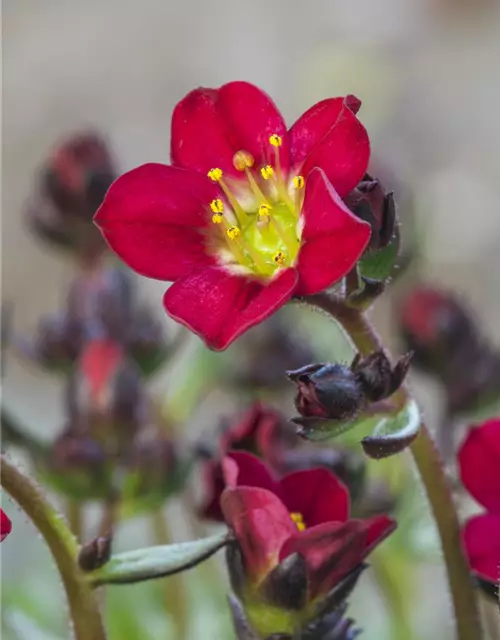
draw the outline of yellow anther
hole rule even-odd
[[[229,238],[229,239],[233,240],[242,234],[239,228],[234,226],[230,226],[226,231],[226,233]]]
[[[295,523],[299,531],[304,531],[306,528],[302,514],[297,512],[293,512],[289,514],[291,518]]]
[[[281,147],[283,142],[282,137],[276,134],[272,134],[269,138],[269,142],[272,146],[277,147]]]
[[[270,214],[271,208],[269,205],[265,204],[261,204],[259,207],[258,211],[258,215],[262,217],[268,217]]]
[[[261,168],[260,171],[261,175],[264,180],[268,180],[274,176],[274,170],[272,166],[270,165],[266,165],[266,166]]]
[[[221,199],[218,198],[211,201],[210,206],[211,209],[213,213],[223,213],[224,209],[224,205]]]
[[[293,186],[297,189],[301,189],[303,188],[305,183],[304,178],[303,176],[299,175],[298,175],[293,178]]]
[[[215,224],[220,224],[223,222],[224,218],[224,216],[220,213],[214,213],[212,216],[212,222]]]
[[[207,175],[212,181],[217,182],[221,180],[223,173],[221,169],[219,168],[212,168],[207,174]]]
[[[285,264],[286,260],[286,255],[283,251],[279,251],[273,255],[273,260],[277,265],[282,266]],[[292,519],[294,519],[293,516],[298,514],[292,514]]]
[[[252,155],[248,152],[243,150],[240,150],[234,154],[233,159],[233,163],[236,169],[243,172],[246,168],[251,168],[254,164],[254,159]]]

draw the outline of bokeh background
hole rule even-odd
[[[411,226],[418,241],[420,275],[466,294],[489,338],[500,345],[500,208],[498,194],[500,179],[500,78],[500,6],[493,0],[330,0],[257,2],[144,0],[135,3],[116,0],[4,0],[3,5],[3,180],[2,299],[14,305],[13,325],[18,332],[31,332],[39,316],[58,308],[71,271],[67,260],[34,240],[25,226],[24,211],[38,167],[59,138],[88,127],[105,133],[122,172],[147,161],[168,162],[170,116],[175,103],[194,86],[216,86],[236,78],[256,83],[271,94],[290,123],[306,108],[321,98],[354,92],[364,103],[359,115],[370,132],[377,169],[416,216]],[[17,531],[2,547],[4,588],[19,592],[19,611],[11,610],[5,640],[64,638],[65,603],[47,552],[24,517],[9,504]],[[411,610],[416,638],[453,639],[449,605],[434,532],[424,517],[412,532],[423,558],[414,562],[411,582]],[[29,368],[7,353],[3,399],[30,428],[48,438],[60,428],[62,380]],[[192,593],[192,638],[231,638],[223,595],[207,598],[198,568],[187,577]],[[124,618],[133,606],[143,621],[124,638],[170,638],[168,620],[152,605],[150,586],[110,592],[111,606]],[[368,640],[388,638],[391,618],[380,592],[366,575],[353,600],[352,614],[358,614]],[[414,375],[412,383],[431,425],[439,420],[441,408],[439,390],[426,380]],[[138,518],[120,529],[119,542],[125,549],[149,542],[147,523]],[[378,303],[374,318],[385,339],[395,344],[390,296]],[[163,285],[140,279],[140,295],[156,304],[160,318]],[[192,420],[192,432],[216,421],[218,401],[214,401]],[[161,400],[178,376],[171,371],[155,378],[151,389]],[[331,325],[316,319],[315,330],[323,335],[327,359],[338,355],[330,343]],[[175,504],[168,509],[178,540],[183,538],[183,511]],[[182,369],[201,344],[193,337],[178,367]],[[414,516],[422,512],[422,497],[418,494],[407,512]],[[304,332],[311,331],[302,309],[297,320]],[[49,625],[56,619],[59,635]]]

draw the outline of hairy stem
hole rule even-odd
[[[480,640],[483,636],[480,619],[477,597],[460,541],[460,525],[441,459],[434,442],[425,424],[421,424],[419,434],[410,446],[412,454],[427,495],[440,538],[455,614],[458,640]],[[383,348],[379,337],[365,314],[356,309],[345,306],[341,300],[324,294],[317,294],[306,298],[307,302],[327,312],[340,324],[358,351],[364,356]],[[409,394],[404,387],[394,393],[394,400],[403,407]]]
[[[1,485],[19,505],[28,516],[43,537],[49,548],[59,571],[68,600],[75,640],[105,640],[106,636],[95,597],[89,584],[77,563],[79,548],[77,542],[61,516],[48,502],[34,482],[12,464],[2,454],[1,458],[0,477]]]

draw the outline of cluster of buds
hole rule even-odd
[[[129,500],[135,504],[144,498],[149,506],[162,504],[166,495],[178,487],[185,467],[167,426],[158,414],[146,390],[145,378],[156,370],[170,355],[162,324],[149,309],[138,300],[131,273],[123,268],[106,266],[101,258],[106,246],[92,220],[116,174],[111,155],[103,139],[91,132],[70,138],[55,149],[41,170],[37,193],[28,210],[28,222],[40,237],[71,249],[76,257],[75,271],[66,293],[64,307],[60,312],[40,318],[35,337],[3,336],[17,352],[42,368],[61,373],[65,376],[65,409],[64,428],[48,451],[34,455],[44,478],[74,500],[102,499],[106,501]]]
[[[451,292],[425,285],[416,286],[402,301],[399,310],[399,318],[401,335],[408,346],[414,353],[414,365],[437,378],[443,385],[447,398],[448,411],[451,416],[466,412],[474,411],[498,396],[500,385],[500,353],[483,337],[472,314],[463,301]]]
[[[339,363],[327,364],[312,364],[287,373],[290,380],[298,386],[295,401],[295,406],[301,417],[295,418],[294,422],[303,426],[319,420],[332,420],[342,422],[352,421],[371,404],[387,399],[400,387],[408,371],[412,356],[411,352],[399,359],[395,366],[392,366],[384,352],[379,351],[363,358],[358,353],[350,366]]]
[[[46,368],[67,371],[71,369],[87,343],[93,340],[107,340],[119,344],[145,375],[152,373],[160,366],[168,355],[168,347],[162,325],[149,309],[138,302],[131,273],[119,268],[100,268],[79,271],[70,283],[65,299],[65,308],[58,313],[42,317],[34,339],[14,338],[15,345],[22,354]]]
[[[103,138],[97,134],[90,131],[63,140],[52,152],[49,158],[41,167],[36,191],[28,205],[28,222],[32,230],[41,238],[51,244],[72,250],[85,259],[94,259],[106,249],[103,239],[93,224],[93,218],[107,191],[118,174],[111,154]]]

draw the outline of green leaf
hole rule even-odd
[[[106,584],[128,584],[168,576],[192,568],[210,557],[229,542],[230,538],[227,532],[218,535],[194,541],[168,545],[163,545],[140,549],[119,554],[111,558],[109,562],[101,568],[88,574],[89,581],[95,586]]]
[[[399,239],[399,232],[396,226],[396,231],[388,245],[381,249],[367,253],[363,258],[361,258],[358,264],[360,275],[371,280],[383,281],[389,278],[398,256],[400,242]]]
[[[362,439],[361,443],[365,452],[369,457],[377,459],[384,458],[394,454],[398,453],[408,446],[416,437],[420,428],[421,420],[420,412],[417,404],[414,400],[410,400],[401,411],[395,414],[388,414],[381,416],[371,435]]]

